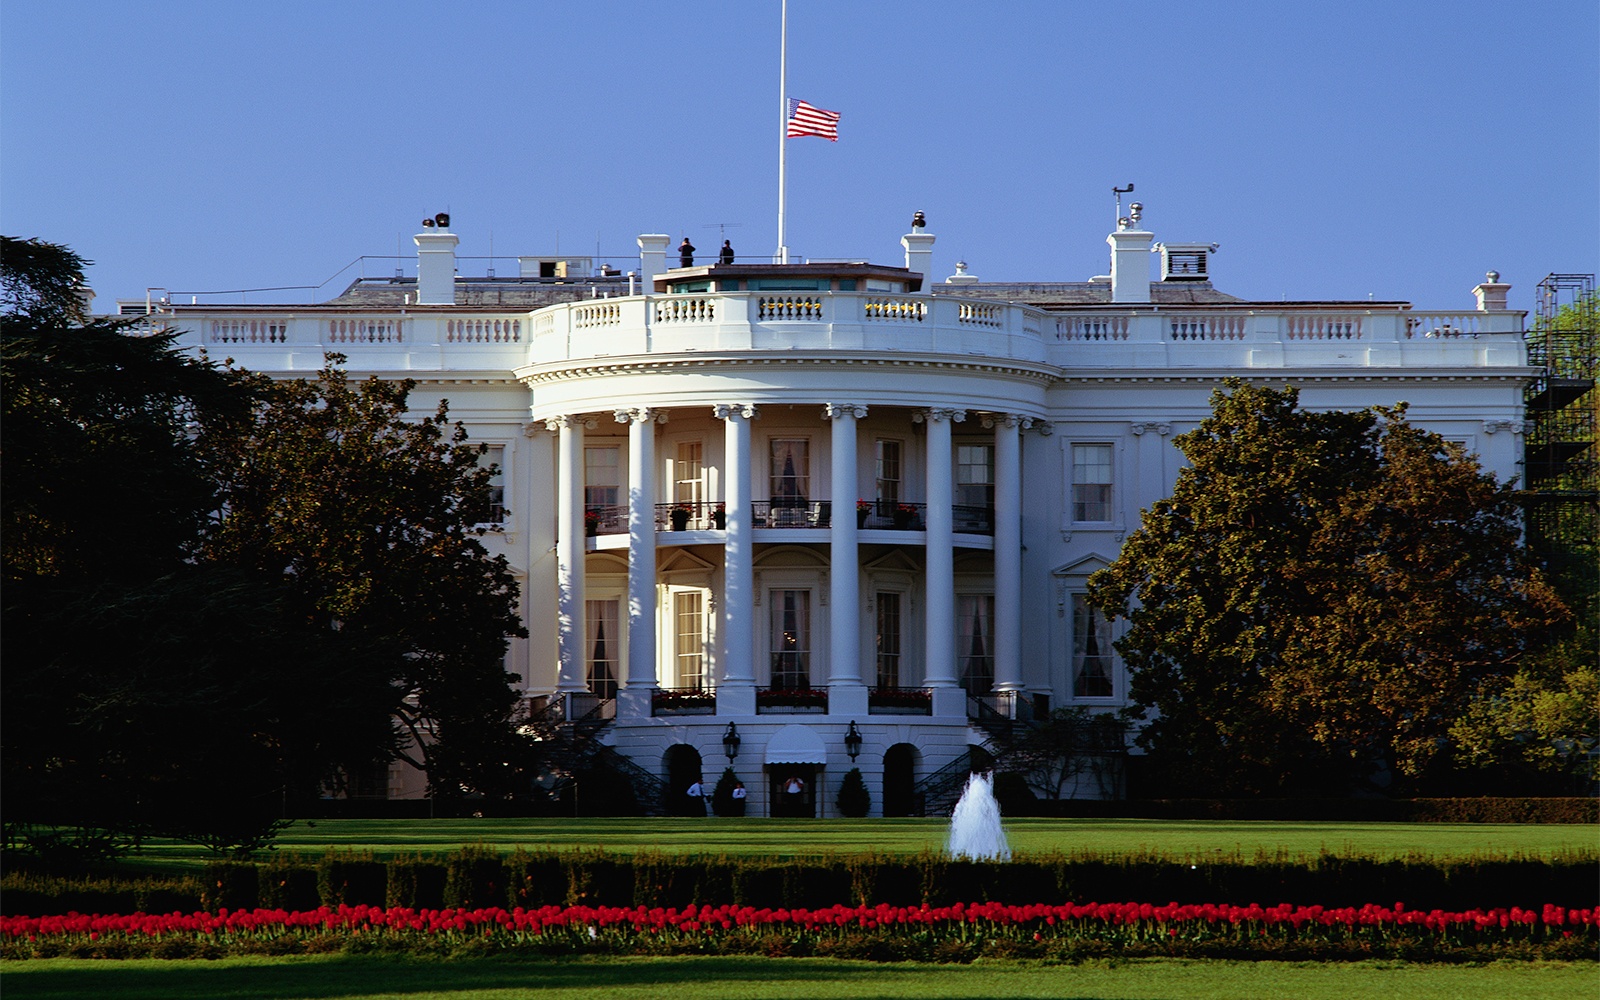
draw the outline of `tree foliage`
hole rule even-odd
[[[383,662],[395,696],[387,708],[405,729],[396,751],[428,770],[436,791],[448,794],[490,783],[514,745],[510,719],[515,697],[503,666],[508,637],[525,634],[518,611],[518,587],[503,556],[490,556],[478,538],[493,470],[478,463],[485,446],[468,444],[465,426],[450,422],[446,402],[422,420],[407,416],[411,380],[350,382],[335,355],[315,379],[273,383],[246,434],[212,441],[207,461],[226,474],[221,483],[222,518],[205,534],[204,558],[283,581],[296,612]]]
[[[181,353],[169,335],[137,336],[122,322],[84,317],[77,295],[84,261],[63,246],[7,239],[1,261],[6,309],[0,317],[0,449],[6,458],[0,522],[4,569],[3,783],[7,842],[105,851],[150,833],[177,836],[223,849],[269,840],[286,807],[355,768],[386,762],[413,736],[452,786],[503,779],[503,762],[517,750],[502,659],[508,635],[517,634],[516,587],[503,560],[490,558],[472,533],[489,475],[442,410],[421,422],[405,419],[406,385],[350,387],[332,367],[318,381],[276,382]]]
[[[1318,413],[1299,409],[1297,390],[1256,387],[1232,380],[1212,397],[1212,415],[1175,441],[1187,460],[1170,497],[1152,506],[1114,564],[1090,579],[1090,600],[1130,622],[1117,646],[1127,665],[1137,714],[1149,719],[1139,738],[1175,782],[1194,781],[1232,793],[1342,789],[1376,767],[1412,781],[1425,774],[1482,681],[1510,674],[1565,613],[1558,599],[1523,561],[1512,490],[1485,474],[1459,446],[1407,423],[1404,406]]]

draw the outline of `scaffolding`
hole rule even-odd
[[[1595,384],[1600,372],[1600,306],[1596,296],[1594,275],[1552,273],[1538,284],[1536,319],[1526,335],[1529,365],[1541,370],[1526,390],[1526,431],[1524,441],[1524,500],[1530,549],[1542,559],[1570,597],[1581,595],[1590,607],[1573,610],[1600,620],[1600,607],[1595,606],[1600,565],[1600,451],[1596,437],[1600,400]]]

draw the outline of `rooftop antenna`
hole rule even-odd
[[[494,242],[492,228],[489,232],[489,260],[487,272],[487,277],[491,279],[495,278],[494,253]]]
[[[397,232],[397,251],[395,265],[394,278],[399,279],[403,277],[403,263],[404,259],[403,246],[404,234]]]
[[[711,224],[706,224],[703,228],[717,228],[719,231],[719,238],[726,241],[726,229],[731,228],[739,228],[743,225],[739,223],[722,222]]]
[[[1113,192],[1116,202],[1116,210],[1115,215],[1119,226],[1126,224],[1122,216],[1121,201],[1122,195],[1132,193],[1134,189],[1134,182],[1130,182],[1125,188],[1113,186]]]

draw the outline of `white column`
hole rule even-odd
[[[824,418],[832,421],[831,448],[831,533],[829,589],[830,617],[829,714],[866,714],[867,702],[860,661],[860,620],[858,532],[854,510],[859,495],[857,459],[857,423],[868,411],[863,405],[831,403],[824,406]]]
[[[1020,430],[1033,422],[1013,414],[995,414],[991,417],[995,433],[995,510],[994,565],[995,615],[995,691],[1021,691],[1022,685],[1020,653],[1022,576],[1021,569],[1021,454]]]
[[[751,482],[751,421],[759,415],[756,406],[745,404],[714,406],[712,415],[724,421],[724,468],[725,514],[724,571],[720,660],[720,681],[716,689],[718,715],[751,715],[755,714],[753,532]]]
[[[952,424],[965,420],[965,411],[935,407],[917,415],[926,425],[926,526],[924,618],[925,644],[924,686],[934,689],[934,715],[965,715],[965,695],[958,686],[955,640],[955,603],[953,573],[953,499]]]
[[[629,571],[627,627],[628,643],[626,676],[618,697],[618,716],[622,718],[643,718],[651,716],[650,692],[657,687],[657,615],[655,503],[655,424],[664,421],[667,414],[655,408],[615,410],[615,421],[629,426],[628,482],[629,486]]]
[[[584,418],[574,415],[563,415],[546,420],[547,429],[558,433],[558,490],[557,560],[558,578],[558,694],[587,691],[585,672],[585,575],[586,535],[584,497]]]

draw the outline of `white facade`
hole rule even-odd
[[[894,787],[927,778],[985,737],[969,720],[979,701],[1002,713],[1076,705],[1110,709],[1125,704],[1126,678],[1108,647],[1111,633],[1080,601],[1087,576],[1112,560],[1143,509],[1169,492],[1182,458],[1171,441],[1209,415],[1208,395],[1228,376],[1298,386],[1307,408],[1351,408],[1407,400],[1413,421],[1463,444],[1503,480],[1517,475],[1526,368],[1519,313],[1504,310],[1504,285],[1480,284],[1478,309],[1426,313],[1399,302],[1250,303],[1216,292],[1204,275],[1204,246],[1183,243],[1186,272],[1149,282],[1152,234],[1126,226],[1114,235],[1111,281],[988,285],[968,277],[929,286],[909,268],[817,264],[665,268],[666,236],[641,236],[640,294],[628,294],[634,277],[437,280],[455,239],[439,229],[417,236],[426,295],[412,281],[364,282],[324,306],[167,306],[161,318],[183,330],[183,342],[263,373],[312,374],[333,350],[347,355],[351,374],[416,378],[415,410],[430,413],[440,397],[502,463],[506,513],[487,541],[518,573],[529,639],[513,641],[507,662],[528,696],[615,707],[605,738],[647,770],[665,776],[668,748],[686,743],[702,756],[708,787],[726,765],[722,740],[731,721],[742,741],[732,765],[750,789],[753,815],[779,809],[777,783],[794,771],[806,776],[817,815],[831,815],[842,774],[860,766],[880,811],[888,756]],[[907,258],[928,259],[931,235],[907,236]],[[392,795],[420,794],[421,782],[395,773]],[[843,740],[852,721],[863,739],[854,761]]]

